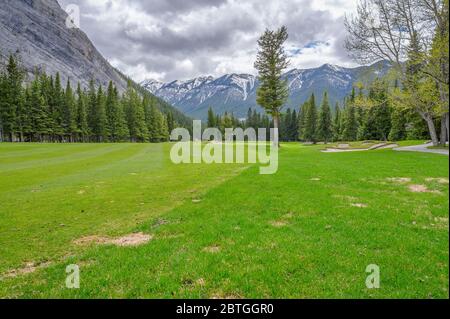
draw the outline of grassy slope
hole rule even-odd
[[[448,177],[448,157],[432,154],[385,151],[327,154],[318,152],[319,146],[303,147],[291,143],[282,148],[278,175],[261,177],[256,166],[240,173],[242,167],[215,165],[174,166],[167,161],[168,145],[78,145],[74,146],[0,145],[0,272],[19,266],[25,261],[52,260],[55,264],[34,274],[0,281],[0,297],[154,297],[158,298],[187,297],[276,297],[301,298],[324,297],[365,297],[448,298],[449,251],[448,228],[448,186],[424,180],[430,177]],[[125,234],[134,231],[142,231],[155,236],[149,244],[134,248],[122,248],[106,246],[83,249],[70,244],[72,240],[90,234]],[[82,264],[81,290],[64,290],[65,266],[71,263]],[[443,193],[410,193],[407,186],[386,181],[390,177],[411,177],[414,184],[424,184]],[[381,290],[365,289],[366,266],[374,263],[381,267]],[[221,249],[214,253],[203,250],[213,246]],[[366,204],[367,208],[351,207],[357,203]],[[202,198],[201,202],[193,203],[191,198]]]

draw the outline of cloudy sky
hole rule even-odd
[[[292,68],[308,68],[320,66],[325,63],[338,64],[342,66],[354,66],[343,47],[345,32],[343,21],[345,14],[355,12],[356,0],[58,0],[64,9],[69,4],[78,4],[81,12],[81,29],[85,31],[102,54],[114,65],[137,81],[150,78],[163,81],[184,80],[203,75],[219,76],[228,73],[255,73],[253,66],[257,49],[256,40],[266,28],[274,29],[286,24],[290,36],[286,46],[290,56]]]

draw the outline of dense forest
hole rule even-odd
[[[20,66],[19,59],[11,54],[4,70],[0,74],[0,140],[10,142],[161,142],[168,141],[170,131],[178,124],[170,110],[166,110],[166,114],[160,111],[160,107],[158,99],[148,94],[143,94],[136,89],[130,80],[127,91],[120,95],[114,84],[110,81],[108,88],[96,87],[93,80],[87,89],[81,88],[79,84],[74,88],[68,80],[63,88],[59,74],[50,77],[43,72],[36,72],[33,80],[25,85],[25,73]]]

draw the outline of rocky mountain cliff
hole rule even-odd
[[[258,81],[255,76],[248,74],[228,74],[216,79],[212,77],[201,77],[186,81],[177,81],[166,83],[153,80],[148,80],[141,83],[146,89],[175,106],[188,115],[198,118],[205,119],[208,108],[212,107],[216,113],[232,112],[239,117],[245,117],[249,107],[260,109],[256,104],[256,91],[258,87]],[[292,108],[297,108],[307,100],[313,92],[316,96],[316,100],[320,103],[325,90],[328,91],[330,101],[334,107],[335,102],[341,102],[351,91],[356,81],[370,82],[375,78],[386,74],[390,66],[387,62],[380,62],[373,65],[354,68],[347,68],[326,64],[318,68],[308,69],[294,69],[284,74],[283,78],[287,81],[290,91],[290,96],[286,106]]]
[[[9,54],[18,53],[30,78],[32,77],[35,67],[44,70],[49,74],[60,72],[63,82],[69,78],[73,82],[79,82],[86,87],[91,77],[99,84],[106,85],[110,80],[114,81],[121,91],[125,89],[127,82],[121,74],[111,66],[108,62],[97,50],[83,31],[76,28],[67,28],[66,23],[67,14],[60,6],[56,0],[1,0],[0,11],[0,58],[4,61]]]

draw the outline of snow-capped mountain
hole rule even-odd
[[[153,80],[146,80],[140,84],[151,92],[177,107],[186,114],[195,118],[205,119],[208,108],[212,107],[216,113],[222,114],[228,112],[240,117],[245,117],[249,108],[258,108],[256,102],[256,91],[259,83],[255,76],[248,74],[229,74],[218,78],[209,77],[201,77],[186,81],[176,81],[165,83]],[[334,65],[326,64],[318,68],[310,69],[293,69],[283,75],[287,82],[290,90],[290,94],[286,107],[297,108],[307,100],[313,92],[316,96],[316,99],[320,104],[324,91],[328,91],[330,101],[333,105],[337,102],[341,102],[351,91],[355,82],[360,81],[368,82],[379,76],[385,75],[389,68],[389,64],[385,62],[380,62],[373,65],[354,68],[346,68]]]

